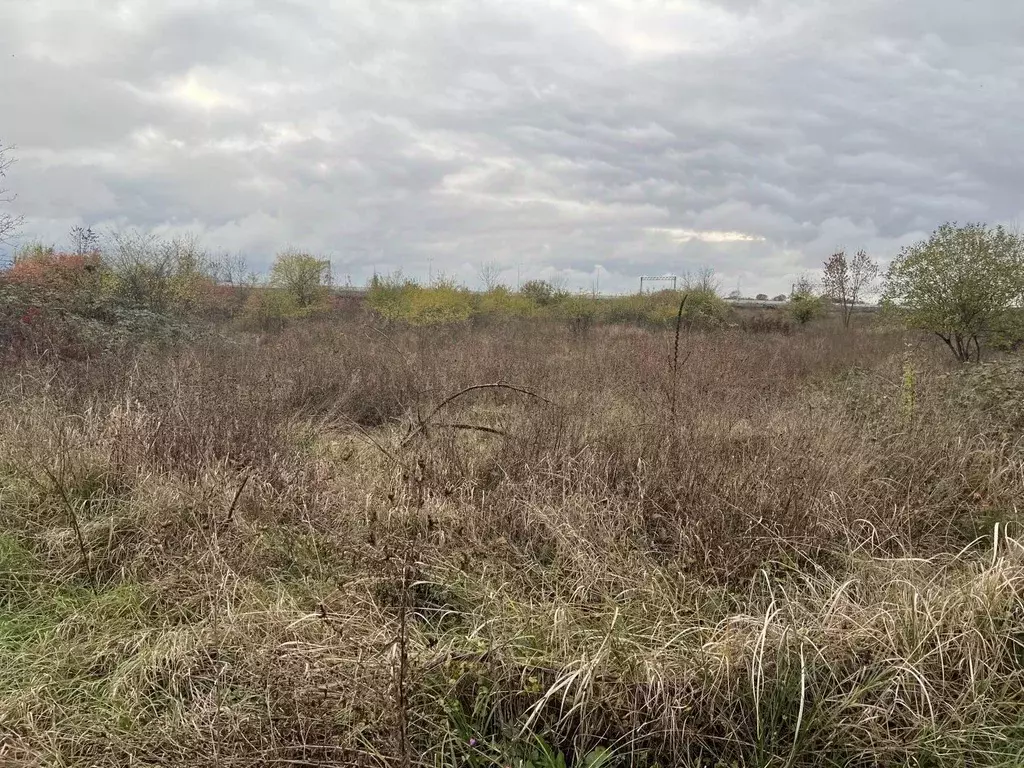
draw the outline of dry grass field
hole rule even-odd
[[[84,358],[25,357],[0,371],[0,763],[6,766],[642,766],[646,767],[1015,766],[1024,761],[1024,555],[1018,523],[1024,488],[1020,371],[1006,362],[958,372],[940,343],[867,324],[846,334],[827,323],[791,332],[648,330],[619,324],[577,328],[553,321],[510,320],[425,328],[387,326],[359,313],[261,335],[226,330],[187,343]]]

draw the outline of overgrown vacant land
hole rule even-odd
[[[502,765],[611,764],[652,766],[1017,765],[1022,755],[1024,560],[1015,525],[1024,487],[1017,393],[1003,389],[993,367],[950,375],[942,350],[888,331],[813,329],[792,335],[683,331],[676,358],[674,333],[611,325],[578,334],[552,322],[380,331],[375,319],[362,317],[297,326],[271,338],[214,333],[188,344],[86,360],[25,360],[4,369],[0,477],[3,531],[0,541],[0,751],[7,765]]]
[[[642,324],[585,313],[522,312],[450,318],[459,292],[424,294],[398,282],[382,287],[393,317],[363,307],[299,311],[275,333],[252,333],[260,314],[194,316],[202,301],[239,302],[181,270],[165,283],[131,283],[133,272],[84,257],[43,254],[7,274],[0,395],[0,764],[19,766],[745,766],[1016,766],[1024,759],[1024,560],[1018,525],[1024,486],[1024,392],[1017,362],[958,367],[942,343],[862,317],[847,331],[834,318],[795,328],[767,317],[718,323],[658,309]],[[271,289],[252,288],[245,306],[283,306]],[[165,306],[194,308],[172,328]],[[405,306],[418,307],[425,326],[402,319]]]

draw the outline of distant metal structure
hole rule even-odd
[[[644,282],[666,282],[671,281],[673,291],[677,290],[677,286],[678,276],[674,275],[663,275],[659,276],[640,276],[640,293],[642,294],[644,290]]]

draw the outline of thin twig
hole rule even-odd
[[[345,419],[349,426],[355,430],[362,438],[375,447],[387,458],[394,464],[400,467],[405,467],[404,463],[394,456],[395,455],[385,447],[364,428],[353,420],[349,419]]]
[[[235,493],[232,501],[224,520],[225,524],[231,523],[233,515],[242,493],[251,477],[251,474],[246,474]]]
[[[459,430],[476,431],[503,436],[508,436],[508,433],[499,429],[486,426],[460,423],[448,423],[442,422],[434,425],[435,427]]]
[[[420,433],[425,431],[433,417],[449,404],[466,394],[474,391],[492,389],[504,389],[530,396],[550,405],[555,405],[552,401],[527,389],[513,385],[498,383],[469,386],[447,397],[430,412],[426,418],[420,419],[418,425],[402,442],[403,447]]]
[[[675,420],[677,409],[677,381],[679,365],[679,344],[684,310],[689,294],[685,293],[680,302],[676,319],[673,356],[671,373],[670,410],[673,421]],[[692,352],[692,346],[691,346],[683,363],[687,362]]]
[[[411,751],[408,732],[409,706],[408,686],[409,680],[409,662],[408,645],[409,641],[408,618],[410,606],[412,579],[413,542],[410,542],[405,553],[402,566],[399,626],[398,634],[396,640],[398,657],[395,672],[395,701],[397,713],[397,736],[400,764],[404,768],[411,768]]]
[[[98,583],[92,568],[90,558],[74,506],[68,496],[64,485],[48,467],[42,466],[43,471],[53,484],[60,496],[66,508],[76,539],[83,565],[85,569],[90,583],[95,592],[98,588]]]

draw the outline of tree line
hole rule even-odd
[[[861,250],[849,257],[843,249],[832,254],[824,263],[820,294],[809,279],[801,278],[788,298],[789,312],[798,323],[807,323],[822,311],[822,298],[830,299],[838,307],[844,326],[849,327],[855,307],[882,281],[881,305],[888,313],[901,319],[908,327],[936,334],[960,362],[981,360],[983,346],[999,341],[1024,339],[1022,304],[1024,300],[1024,237],[1003,227],[973,222],[961,225],[954,222],[941,225],[926,239],[900,249],[883,275],[878,263]],[[71,231],[74,266],[86,276],[103,271],[115,275],[120,298],[159,310],[192,294],[198,284],[255,285],[256,277],[244,270],[244,263],[226,258],[214,264],[186,238],[160,242],[150,236],[136,234],[114,235],[101,264],[97,236],[92,230],[79,227]],[[270,286],[278,290],[254,300],[258,305],[249,308],[254,314],[302,315],[325,303],[331,279],[330,262],[310,254],[289,251],[278,256],[271,269]],[[71,269],[71,261],[61,261],[53,249],[23,249],[11,270],[23,277],[50,270],[56,274]],[[9,242],[22,223],[22,218],[0,209],[0,243]],[[0,183],[13,162],[8,148],[0,144]],[[14,197],[0,184],[0,204],[10,204]],[[539,282],[527,283],[531,293],[539,292]]]

